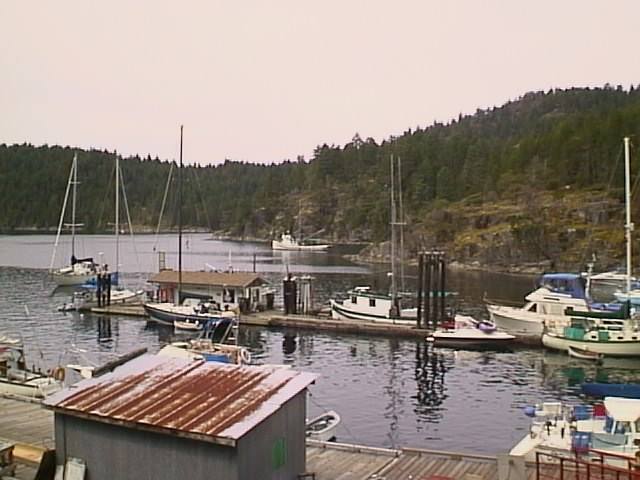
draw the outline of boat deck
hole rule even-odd
[[[344,480],[367,479],[404,480],[408,479],[423,480],[435,479],[442,480],[492,480],[502,478],[506,480],[536,480],[535,466],[525,466],[523,479],[511,463],[497,457],[462,453],[408,448],[397,450],[309,440],[306,445],[307,475],[299,478],[322,480]],[[55,448],[53,429],[53,412],[43,407],[39,403],[0,397],[0,437],[15,443],[14,456],[17,463],[16,478],[25,480],[34,478],[40,458],[46,450]],[[574,478],[565,471],[563,479],[570,480]],[[560,478],[553,473],[545,479]]]

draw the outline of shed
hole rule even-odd
[[[237,308],[243,312],[252,312],[273,308],[274,292],[268,281],[253,273],[229,271],[182,271],[180,276],[179,272],[171,269],[164,269],[148,278],[148,282],[158,285],[158,301],[172,301],[179,304],[186,298],[196,298],[207,299],[217,302],[222,307],[227,305],[231,308]],[[179,282],[180,286],[180,298],[177,298]]]
[[[119,478],[146,478],[174,480],[178,478],[201,479],[250,480],[254,479],[295,480],[305,469],[305,439],[306,389],[319,375],[285,369],[195,361],[144,354],[104,376],[85,380],[47,399],[44,404],[54,411],[56,462],[61,466],[68,458],[78,458],[86,461],[87,479],[96,480]]]

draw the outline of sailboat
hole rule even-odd
[[[50,266],[51,277],[58,286],[70,286],[81,285],[87,282],[95,281],[97,272],[96,265],[92,258],[77,258],[75,248],[75,229],[84,225],[76,223],[77,179],[77,170],[78,162],[76,153],[74,155],[60,218]],[[58,269],[54,269],[56,254],[63,226],[71,229],[71,257],[70,264]],[[71,216],[71,223],[65,225],[64,221],[67,205],[69,198],[70,190],[72,195]]]
[[[391,228],[391,270],[390,275],[391,285],[389,291],[383,292],[375,291],[369,286],[358,286],[347,291],[345,300],[331,300],[331,313],[333,319],[342,320],[360,320],[395,323],[404,323],[415,325],[417,317],[417,308],[402,308],[400,295],[398,294],[397,275],[396,247],[398,232],[400,236],[400,240],[402,244],[402,225],[403,227],[400,175],[393,170],[401,168],[399,157],[396,164],[392,154],[390,162],[391,190],[390,188],[391,202],[390,208],[391,216],[390,224]],[[397,192],[395,187],[397,181]]]
[[[124,185],[122,181],[119,160],[119,156],[116,154],[115,175],[115,220],[114,224],[115,232],[115,271],[109,272],[105,269],[96,276],[96,282],[91,282],[92,284],[81,290],[74,293],[73,305],[74,309],[79,311],[86,310],[97,307],[103,307],[108,305],[141,303],[144,295],[144,289],[139,289],[133,290],[120,287],[115,288],[119,282],[119,276],[120,260],[119,256],[120,244],[119,240],[120,232],[120,188],[124,192]]]
[[[181,125],[180,136],[180,149],[178,177],[178,284],[174,294],[173,301],[163,302],[148,302],[144,304],[145,311],[151,319],[161,323],[170,325],[183,330],[200,330],[206,325],[211,326],[218,322],[226,321],[233,317],[237,323],[237,314],[230,310],[221,311],[217,303],[204,302],[200,299],[187,298],[183,299],[182,290],[182,183],[183,161],[182,155],[183,147],[183,129]]]
[[[632,241],[631,235],[633,230],[634,225],[631,221],[631,198],[630,175],[630,168],[629,137],[624,137],[625,161],[625,202],[626,206],[625,211],[626,216],[625,221],[626,266],[625,279],[625,288],[621,291],[616,291],[614,295],[617,300],[621,302],[628,301],[633,305],[640,306],[640,288],[632,288],[632,255],[631,251]]]

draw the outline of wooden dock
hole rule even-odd
[[[246,314],[242,314],[240,322],[243,325],[259,326],[277,328],[292,328],[321,331],[327,331],[351,334],[370,335],[389,337],[414,338],[424,340],[430,334],[432,330],[409,325],[384,321],[344,320],[335,320],[327,315],[310,315],[288,314],[275,310]],[[119,304],[105,307],[91,309],[92,313],[121,315],[148,318],[142,305],[129,305]],[[519,345],[536,346],[541,346],[540,339],[533,339],[529,337],[521,337],[513,341]]]
[[[408,479],[425,480],[432,478],[443,480],[495,480],[499,478],[499,461],[497,457],[461,453],[407,448],[398,450],[328,442],[307,441],[306,452],[308,477],[317,480],[362,480],[367,479],[404,480]],[[40,458],[46,450],[55,448],[52,411],[43,407],[38,403],[0,397],[0,436],[16,444],[14,455],[18,465],[15,477],[26,480],[34,478]],[[524,479],[529,480],[535,479],[535,468],[528,466]],[[524,480],[514,472],[507,472],[507,480]]]

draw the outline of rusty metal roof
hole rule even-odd
[[[241,287],[246,288],[252,286],[258,286],[269,283],[254,273],[242,272],[225,272],[191,271],[182,271],[182,283],[185,284]],[[148,278],[149,282],[158,284],[167,283],[177,284],[178,280],[179,272],[174,270],[164,270],[152,275]]]
[[[235,442],[263,420],[279,409],[281,405],[314,382],[319,375],[286,369],[252,366],[242,366],[213,362],[195,361],[152,355],[144,355],[125,364],[107,375],[82,381],[47,399],[44,404],[60,413],[128,427],[173,434],[235,447]]]

